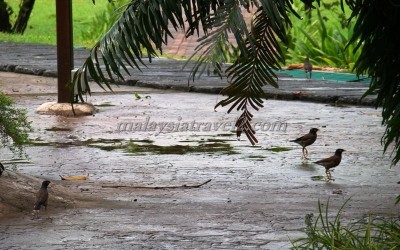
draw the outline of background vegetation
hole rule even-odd
[[[23,145],[29,142],[28,133],[31,129],[30,123],[27,119],[26,110],[16,108],[14,105],[14,101],[9,97],[5,95],[0,91],[0,147],[5,147],[9,148],[12,152],[17,154],[22,155],[24,151],[23,149]]]
[[[36,1],[26,30],[24,35],[0,33],[0,40],[5,41],[28,43],[34,43],[56,45],[56,27],[55,4],[55,0],[39,0],[41,1]],[[94,42],[100,35],[93,32],[97,31],[106,31],[104,28],[105,24],[99,24],[98,19],[105,16],[104,22],[110,19],[109,15],[103,14],[111,7],[107,0],[98,0],[95,5],[89,0],[72,0],[73,12],[74,38],[74,45],[88,47],[93,46]],[[13,9],[13,13],[11,17],[11,22],[14,22],[18,13],[20,0],[6,0],[6,3]],[[92,37],[88,37],[87,34],[91,34]],[[118,0],[117,3],[122,2],[122,0]]]
[[[346,48],[353,34],[355,20],[348,22],[351,12],[348,6],[344,4],[344,13],[341,8],[340,1],[332,0],[321,1],[321,6],[315,10],[309,11],[303,11],[305,5],[300,2],[295,2],[294,8],[298,13],[302,14],[302,20],[300,20],[293,14],[290,15],[293,22],[293,26],[290,30],[288,35],[289,43],[285,50],[286,64],[302,63],[308,55],[313,64],[324,66],[330,66],[343,69],[351,70],[360,54],[360,50],[354,52],[355,45],[351,44]]]
[[[302,20],[291,14],[291,18],[293,22],[293,27],[289,31],[289,46],[283,46],[286,58],[286,64],[302,63],[307,55],[315,65],[336,67],[351,70],[355,62],[359,55],[359,52],[353,53],[354,46],[350,46],[347,50],[344,49],[352,34],[352,29],[355,22],[347,23],[347,19],[351,12],[345,4],[345,13],[341,10],[339,1],[333,0],[326,0],[321,2],[321,6],[318,10],[306,12],[302,10],[304,4],[297,0],[293,6],[299,13],[303,13]],[[128,0],[114,0],[111,4],[106,0],[97,0],[94,5],[91,1],[73,0],[74,44],[78,47],[92,47],[104,33],[108,31],[111,26],[117,18],[118,8],[131,1]],[[47,44],[56,45],[55,26],[55,0],[41,0],[36,2],[24,35],[0,33],[0,40],[5,41]],[[11,20],[13,24],[18,13],[20,0],[5,0],[14,11]],[[226,55],[230,57],[229,61],[234,61],[237,55],[235,50],[235,53]],[[226,53],[231,49],[227,44]]]

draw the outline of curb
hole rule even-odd
[[[349,105],[362,106],[367,106],[376,107],[376,97],[368,97],[361,99],[357,97],[346,97],[336,95],[332,96],[328,96],[308,94],[299,94],[294,92],[288,93],[275,93],[265,92],[266,99],[278,100],[301,101],[331,104],[337,106]],[[209,94],[220,94],[224,87],[201,87],[177,85],[169,85],[153,83],[148,83],[135,80],[127,80],[124,82],[118,82],[119,85],[133,86],[150,88],[168,90],[172,90],[184,92],[189,92]],[[0,71],[40,76],[57,78],[57,71],[53,70],[34,68],[29,68],[17,65],[9,64],[0,65]]]

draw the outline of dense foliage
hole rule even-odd
[[[28,133],[31,128],[30,123],[27,119],[25,110],[19,109],[14,106],[14,101],[9,97],[0,92],[0,147],[7,147],[14,153],[23,154],[23,145],[29,141],[28,137]]]
[[[302,20],[298,19],[292,14],[290,16],[293,22],[293,27],[289,28],[288,35],[288,47],[282,46],[285,50],[285,54],[286,64],[294,64],[304,62],[305,58],[309,57],[314,65],[334,67],[351,71],[360,54],[360,51],[354,51],[355,44],[348,44],[353,35],[353,31],[355,20],[348,21],[351,12],[347,5],[344,5],[344,10],[341,10],[340,1],[334,0],[323,0],[319,8],[311,11],[303,11],[304,5],[299,2],[295,2],[294,9],[302,16]]]
[[[385,152],[393,145],[393,164],[396,164],[400,159],[400,33],[397,31],[400,24],[400,5],[394,1],[386,1],[372,0],[368,1],[360,0],[346,0],[346,2],[352,10],[352,16],[356,21],[354,28],[354,33],[350,43],[356,44],[355,50],[360,47],[360,56],[355,65],[355,69],[357,73],[361,74],[365,72],[373,78],[369,89],[365,95],[378,93],[376,107],[383,107],[382,116],[382,124],[387,127],[382,140],[385,146]]]

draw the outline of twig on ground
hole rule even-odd
[[[187,185],[187,184],[176,186],[137,186],[119,185],[102,185],[102,188],[125,188],[144,189],[177,189],[181,188],[184,189],[199,188],[204,185],[212,181],[210,180],[212,179],[207,180],[207,181],[200,184],[192,185]]]

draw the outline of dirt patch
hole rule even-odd
[[[17,217],[23,215],[31,215],[36,193],[39,189],[43,180],[43,179],[38,178],[11,171],[6,171],[0,178],[0,219],[7,219]],[[99,199],[95,199],[80,191],[73,187],[69,187],[60,181],[58,182],[51,180],[51,183],[49,187],[49,209],[52,214],[71,208],[84,207],[89,207],[94,205],[100,201]]]

